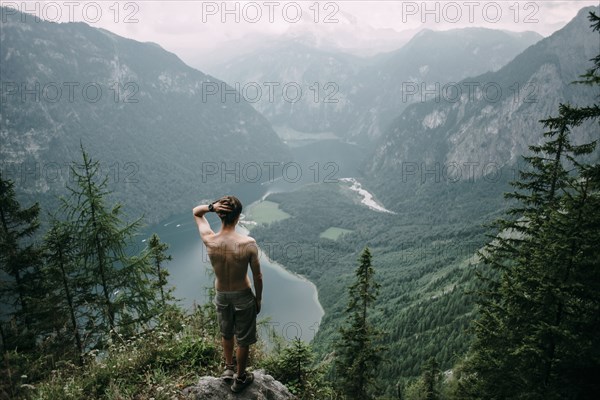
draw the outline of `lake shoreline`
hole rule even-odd
[[[319,321],[316,322],[319,326],[325,314],[325,311],[319,299],[319,291],[315,283],[303,275],[290,270],[283,265],[269,257],[267,253],[262,251],[259,243],[258,245],[259,251],[262,252],[271,265],[292,276],[303,282],[309,284],[313,290],[312,300],[318,305],[321,315]],[[251,229],[246,225],[257,225],[256,221],[248,220],[240,220],[239,227],[244,230],[245,235],[249,235]],[[251,210],[255,206],[266,200],[270,193],[267,193],[260,199],[253,202],[247,206],[247,209]],[[315,331],[315,335],[318,331],[318,327]],[[248,213],[251,214],[251,211]]]
[[[290,270],[278,262],[270,258],[266,252],[262,251],[259,244],[257,243],[259,250],[269,262],[271,264],[282,271],[304,282],[309,284],[314,290],[313,301],[315,301],[318,305],[321,312],[322,313],[321,320],[325,314],[325,310],[319,300],[319,293],[316,284],[303,275]],[[249,222],[255,222],[253,221],[247,221],[243,222],[241,220],[239,225],[241,229],[243,229],[245,234],[249,236],[250,229],[243,225]],[[265,200],[263,199],[256,201],[249,205],[248,208]]]
[[[286,268],[278,262],[273,260],[265,254],[265,256],[272,265],[286,273],[291,275],[299,280],[309,284],[314,290],[313,300],[317,303],[322,314],[321,320],[325,314],[325,310],[319,300],[319,292],[317,287],[315,283],[310,280],[305,276],[297,273]],[[260,251],[260,246],[258,246],[258,247]]]

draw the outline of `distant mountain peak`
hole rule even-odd
[[[391,124],[382,137],[365,170],[375,183],[372,187],[384,195],[383,203],[394,209],[393,204],[400,204],[407,193],[401,193],[403,168],[407,164],[426,170],[462,167],[459,171],[465,176],[465,165],[470,166],[469,176],[475,179],[498,179],[495,175],[501,168],[514,166],[528,151],[528,145],[541,142],[544,129],[539,121],[557,113],[560,102],[589,106],[597,100],[597,89],[571,83],[592,66],[589,60],[599,54],[600,35],[589,27],[588,15],[590,11],[600,12],[600,7],[586,7],[562,29],[530,46],[498,70],[468,77],[456,83],[455,87],[463,90],[460,96],[450,99],[439,92],[439,97],[426,99],[412,103]],[[587,125],[572,129],[575,143],[585,143],[597,138],[597,128]],[[440,178],[440,183],[447,184],[453,183]],[[474,89],[466,91],[467,84]],[[485,90],[493,87],[493,93]]]

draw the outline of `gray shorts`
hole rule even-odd
[[[229,292],[217,291],[214,299],[214,303],[216,307],[218,320],[221,334],[225,339],[230,339],[235,335],[238,345],[243,346],[248,346],[257,342],[256,327],[256,306],[255,297],[251,289],[250,288],[240,291],[231,291]]]

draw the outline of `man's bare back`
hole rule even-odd
[[[215,288],[219,291],[237,291],[251,288],[250,280],[248,276],[248,264],[252,271],[257,303],[257,312],[260,312],[262,295],[262,275],[260,267],[258,248],[255,241],[252,237],[239,234],[235,229],[239,215],[229,222],[227,218],[233,207],[226,201],[220,201],[210,204],[211,210],[208,205],[197,206],[193,211],[200,235],[206,247],[216,277],[215,282]],[[211,211],[217,213],[222,221],[221,229],[217,234],[212,230],[204,215]]]
[[[234,231],[222,231],[207,238],[208,239],[205,243],[210,260],[216,276],[215,283],[215,288],[219,291],[239,291],[251,287],[251,283],[248,275],[248,265],[256,264],[257,245],[254,239],[248,236],[244,236]]]

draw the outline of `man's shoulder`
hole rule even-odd
[[[237,242],[238,243],[254,243],[256,242],[254,238],[250,236],[237,232],[235,232],[235,235],[233,240]]]
[[[243,244],[250,247],[255,247],[256,245],[256,241],[254,238],[247,236],[244,241]]]
[[[205,245],[210,245],[215,243],[215,239],[217,235],[212,231],[208,232],[201,233],[201,239]]]
[[[253,238],[249,236],[244,236],[243,240],[240,244],[245,248],[250,250],[254,249],[258,249],[257,248],[256,240]]]

